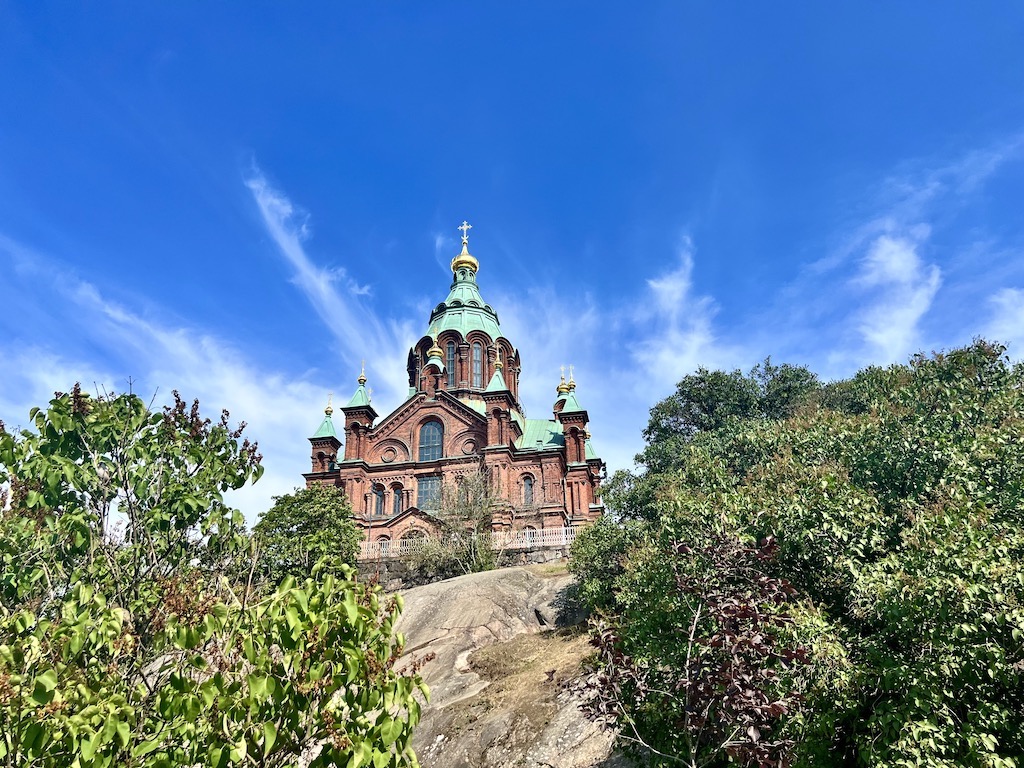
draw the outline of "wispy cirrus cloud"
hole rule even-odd
[[[693,281],[694,247],[690,237],[684,237],[678,252],[676,264],[665,272],[646,281],[646,294],[636,304],[630,317],[631,333],[637,336],[636,344],[631,345],[632,355],[650,392],[664,392],[670,390],[678,380],[701,365],[712,365],[719,356],[711,323],[718,309],[712,297],[696,293]]]
[[[986,338],[1007,344],[1010,353],[1017,359],[1024,358],[1024,289],[1007,287],[999,290],[989,298],[988,305],[990,316],[984,331]]]
[[[272,186],[263,173],[256,166],[244,183],[251,193],[267,231],[277,249],[294,271],[293,281],[302,292],[322,322],[333,334],[339,351],[351,372],[366,358],[374,382],[385,398],[397,398],[403,395],[407,385],[404,379],[405,355],[415,336],[413,325],[407,320],[382,320],[364,300],[372,295],[372,286],[357,283],[343,266],[327,268],[317,265],[306,249],[305,244],[310,237],[309,214],[298,208],[284,192]]]
[[[259,442],[266,470],[259,482],[233,494],[230,501],[242,510],[251,524],[271,503],[271,496],[287,493],[302,483],[301,473],[308,470],[306,438],[316,427],[329,385],[260,365],[223,337],[187,325],[155,319],[108,298],[99,287],[80,279],[56,261],[0,240],[0,267],[4,257],[19,259],[20,278],[14,287],[27,302],[47,307],[53,321],[65,329],[64,334],[26,344],[0,339],[0,417],[10,426],[27,425],[28,408],[46,403],[55,391],[66,391],[76,382],[95,392],[132,390],[158,407],[170,402],[172,389],[178,389],[184,398],[199,398],[204,413],[212,416],[228,408],[236,419],[248,421],[246,436]]]

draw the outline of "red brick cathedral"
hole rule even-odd
[[[572,375],[557,386],[552,419],[527,419],[519,400],[520,355],[501,331],[497,313],[482,297],[477,284],[478,261],[468,252],[468,224],[463,223],[462,251],[451,262],[453,280],[448,297],[431,311],[428,330],[408,354],[409,397],[382,419],[370,401],[365,374],[359,376],[357,390],[343,410],[344,418],[344,452],[328,404],[322,424],[310,439],[312,468],[305,476],[307,486],[325,483],[341,487],[350,499],[357,520],[369,540],[383,548],[403,538],[426,535],[438,530],[431,513],[438,508],[444,486],[452,487],[469,474],[484,472],[501,502],[491,521],[493,531],[524,531],[526,535],[592,522],[603,511],[598,492],[604,465],[591,448],[587,411],[579,404]]]

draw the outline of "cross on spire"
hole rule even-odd
[[[469,225],[465,219],[461,226],[457,227],[462,233],[462,241],[464,245],[468,244],[468,230],[472,228],[472,225]]]

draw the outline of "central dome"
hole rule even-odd
[[[478,330],[488,335],[493,342],[502,335],[497,314],[493,308],[483,300],[476,282],[476,274],[479,266],[477,260],[469,253],[467,239],[463,238],[463,251],[454,258],[451,265],[454,279],[448,297],[431,312],[428,335],[434,336],[446,330],[455,330],[465,338],[470,331]]]

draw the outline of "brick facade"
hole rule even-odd
[[[468,253],[468,238],[463,237],[463,251],[452,261],[453,281],[448,299],[433,310],[428,331],[409,352],[407,370],[410,388],[408,400],[380,419],[365,390],[366,378],[360,375],[357,392],[343,410],[343,442],[336,434],[331,407],[311,443],[311,471],[304,475],[307,485],[328,484],[341,487],[350,499],[357,521],[369,541],[396,541],[406,536],[428,534],[437,528],[430,514],[437,484],[451,485],[467,475],[484,471],[496,495],[504,502],[492,518],[492,530],[549,529],[591,523],[603,510],[598,491],[605,466],[589,446],[588,413],[579,406],[573,381],[558,384],[552,420],[525,419],[518,399],[520,356],[510,341],[501,335],[497,314],[482,299],[476,286],[477,261]]]

